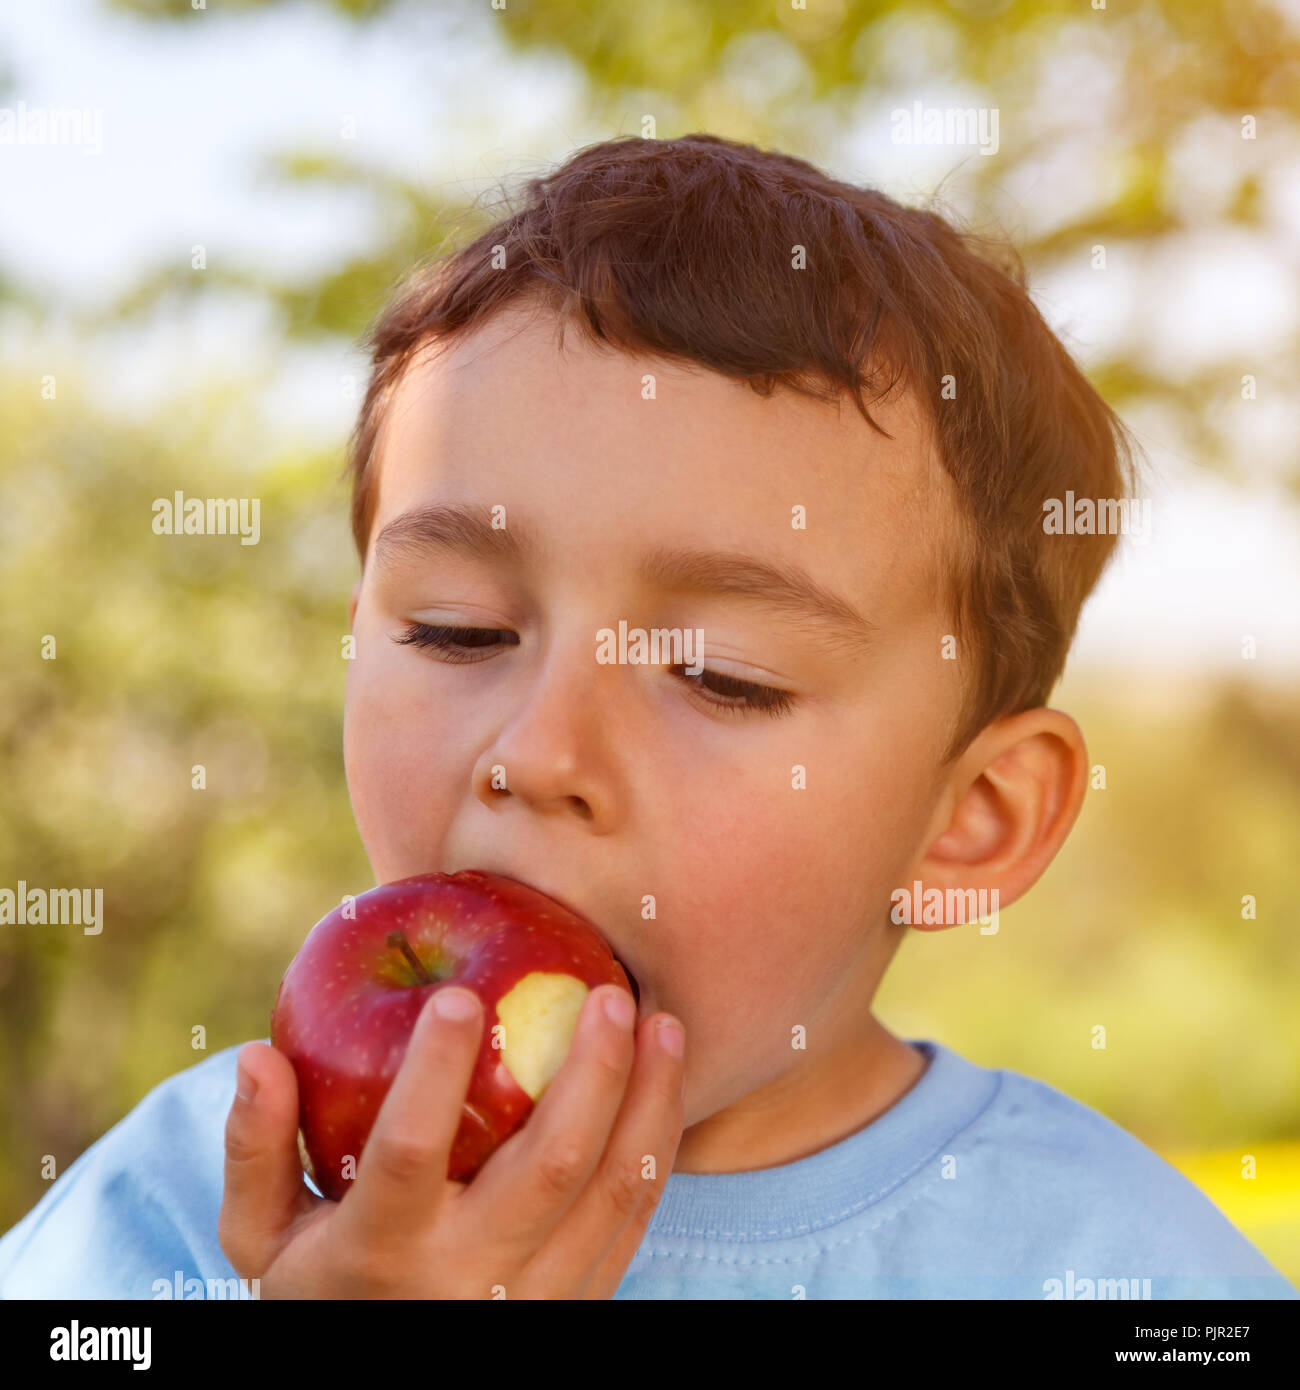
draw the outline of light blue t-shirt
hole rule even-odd
[[[1195,1186],[1125,1130],[1056,1089],[1006,1069],[985,1069],[932,1041],[914,1041],[930,1063],[916,1085],[885,1114],[832,1147],[786,1165],[732,1174],[672,1174],[616,1299],[752,1298],[1299,1298],[1298,1293]],[[217,1243],[217,1224],[223,1184],[224,1124],[234,1094],[236,1046],[166,1080],[77,1160],[0,1243],[0,1298],[150,1298],[237,1276]]]

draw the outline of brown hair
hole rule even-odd
[[[964,525],[946,570],[949,614],[965,650],[975,652],[975,670],[947,756],[954,757],[992,719],[1043,704],[1061,673],[1082,605],[1115,546],[1114,535],[1045,535],[1042,504],[1052,497],[1122,498],[1131,491],[1135,458],[1128,433],[1049,329],[1027,294],[1021,258],[1006,241],[959,230],[935,212],[905,207],[877,191],[832,179],[803,160],[702,133],[668,141],[623,137],[581,148],[552,173],[526,181],[524,202],[462,248],[414,271],[371,330],[372,374],[351,443],[352,528],[363,565],[376,492],[376,444],[385,406],[412,355],[429,342],[473,329],[510,302],[537,297],[592,338],[622,349],[683,358],[746,382],[765,397],[779,384],[828,402],[849,391],[863,417],[882,434],[868,407],[902,382],[916,391],[933,421],[944,466],[956,485]],[[806,265],[792,270],[795,247],[805,248]]]

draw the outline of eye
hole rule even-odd
[[[491,649],[499,645],[518,645],[518,636],[509,630],[424,624],[410,621],[403,636],[392,639],[399,644],[435,649],[442,659],[452,662],[473,662],[482,660],[491,654]]]
[[[795,697],[789,692],[705,670],[696,675],[687,675],[684,664],[668,667],[672,674],[696,689],[707,702],[720,709],[733,710],[743,713],[760,711],[778,717],[789,712],[795,702]]]
[[[484,660],[496,646],[518,645],[518,635],[508,630],[408,622],[404,636],[391,639],[399,644],[435,649],[442,660],[454,663],[466,663]],[[762,711],[777,717],[786,713],[794,706],[794,698],[789,692],[705,670],[697,675],[688,675],[683,664],[667,668],[670,672],[692,687],[710,704],[720,709],[744,712]]]

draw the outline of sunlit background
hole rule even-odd
[[[386,3],[43,3],[0,9],[0,886],[102,886],[105,930],[0,925],[0,1230],[43,1195],[42,1156],[62,1170],[160,1080],[223,1047],[265,1034],[278,976],[317,917],[372,881],[351,817],[340,755],[346,601],[355,575],[339,469],[365,377],[356,342],[406,267],[482,223],[495,191],[609,135],[706,131],[789,150],[844,177],[1012,234],[1022,246],[1037,302],[1148,452],[1151,540],[1128,544],[1089,605],[1057,703],[1079,718],[1103,776],[1058,862],[988,936],[971,927],[912,937],[878,1000],[891,1028],[1054,1083],[1132,1131],[1189,1174],[1293,1281],[1300,1273],[1300,738],[1300,0],[1153,0],[1094,9],[1084,0],[940,0],[923,4],[709,0]],[[261,497],[261,543],[154,535],[152,501],[185,494]],[[998,149],[900,142],[895,114],[916,104],[997,110]],[[85,113],[80,143],[24,141],[22,116],[55,108]]]

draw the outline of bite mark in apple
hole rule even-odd
[[[497,1016],[504,1029],[502,1061],[520,1087],[535,1103],[544,1092],[565,1059],[588,988],[584,982],[571,975],[533,971],[521,979],[497,1001]]]

